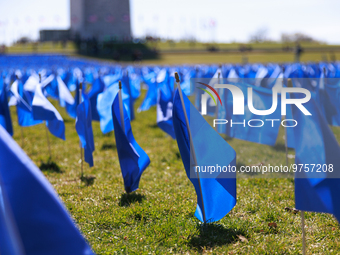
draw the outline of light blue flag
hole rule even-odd
[[[21,97],[18,90],[18,81],[14,81],[12,85],[10,90],[12,94],[13,98],[13,104],[16,105],[18,121],[18,124],[23,127],[36,125],[42,123],[42,121],[38,120],[34,120],[32,110],[32,102],[28,102]]]
[[[188,115],[189,122],[189,127],[187,126],[183,109],[178,90],[176,90],[173,109],[173,119],[175,132],[178,145],[184,166],[188,177],[194,186],[197,196],[197,206],[195,215],[200,221],[204,222],[204,213],[206,222],[214,222],[219,220],[225,216],[236,204],[236,154],[234,150],[205,120],[183,93],[185,108]],[[190,128],[193,142],[193,149],[190,145],[188,132],[188,128]],[[214,172],[203,171],[208,167],[213,167]],[[197,161],[197,166],[193,159],[193,152],[195,153]],[[197,172],[201,176],[198,180]]]
[[[75,127],[82,144],[83,149],[84,147],[85,160],[89,165],[91,168],[93,165],[93,156],[92,154],[95,149],[93,135],[92,127],[91,106],[89,100],[87,96],[84,96],[84,101],[80,104],[78,105],[77,110],[77,115]]]
[[[138,189],[141,176],[145,169],[150,164],[150,160],[148,156],[142,148],[138,144],[134,138],[132,131],[126,105],[123,107],[124,121],[125,130],[123,130],[122,125],[119,104],[119,95],[117,94],[114,101],[112,105],[112,117],[114,125],[115,133],[114,131],[115,136],[118,155],[121,169],[124,181],[125,190],[128,193],[132,192]]]
[[[339,84],[325,84],[326,91],[329,99],[327,106],[332,105],[331,109],[328,111],[332,113],[331,118],[331,125],[336,126],[340,126],[340,88]],[[327,81],[331,80],[332,79],[327,79]]]
[[[122,88],[124,92],[128,94],[130,99],[129,102],[129,112],[130,120],[134,120],[135,118],[134,108],[134,104],[133,91],[132,84],[130,84],[130,79],[128,74],[124,74],[122,77]]]
[[[160,89],[158,93],[157,108],[157,124],[160,128],[174,139],[176,139],[174,130],[173,126],[172,113],[173,104],[171,99],[172,97],[170,99],[165,97],[161,90]]]
[[[116,96],[119,90],[118,83],[115,83],[108,88],[103,92],[99,94],[98,93],[97,102],[97,109],[100,119],[100,126],[102,133],[106,134],[114,129],[114,127],[112,119],[112,111],[111,107]],[[122,94],[123,96],[123,103],[128,110],[129,108],[129,101],[130,99],[128,94],[124,93],[124,90]]]
[[[36,89],[33,100],[32,105],[33,118],[36,120],[45,120],[48,128],[51,133],[55,136],[61,139],[65,140],[65,127],[64,122],[61,116],[57,110],[48,100],[43,94],[40,85],[36,87]]]
[[[150,73],[143,75],[144,82],[147,84],[148,88],[147,92],[143,101],[141,105],[138,110],[139,112],[148,110],[149,108],[157,104],[157,84],[156,75],[154,72],[150,72]]]
[[[330,213],[334,215],[340,221],[340,202],[339,198],[340,190],[340,148],[334,136],[316,102],[312,99],[303,105],[312,115],[308,116],[304,115],[295,105],[292,105],[293,118],[299,123],[294,129],[295,145],[296,157],[295,155],[295,162],[298,166],[298,170],[295,174],[295,198],[296,208],[300,210],[307,211]]]
[[[5,85],[3,89],[0,93],[0,125],[1,125],[6,129],[9,134],[13,136],[13,129],[12,124],[11,117],[8,105],[7,90],[6,86]]]
[[[65,107],[66,105],[66,103],[70,105],[72,105],[76,102],[75,101],[72,95],[66,85],[63,81],[60,76],[57,76],[56,80],[57,82],[58,95],[60,106]]]
[[[75,225],[69,214],[51,185],[41,172],[1,126],[0,127],[0,166],[1,190],[5,193],[8,199],[8,203],[13,215],[13,220],[16,225],[26,254],[45,255],[47,254],[52,255],[72,255],[76,254],[83,255],[92,255],[93,253]],[[5,238],[0,235],[0,239]]]
[[[158,89],[157,108],[157,124],[160,128],[174,139],[176,139],[174,130],[173,125],[172,111],[173,109],[173,97],[172,92],[168,85],[164,85]]]
[[[274,146],[276,142],[279,130],[281,119],[281,114],[280,107],[277,107],[275,111],[268,115],[257,115],[252,113],[249,108],[248,101],[248,94],[247,90],[250,86],[252,89],[253,107],[257,110],[267,110],[272,107],[273,99],[272,100],[273,94],[272,90],[260,87],[255,87],[241,83],[236,85],[242,90],[244,97],[244,115],[233,115],[233,98],[232,94],[228,89],[225,93],[227,94],[226,104],[227,118],[228,122],[226,126],[226,134],[231,137],[253,142],[267,145]],[[278,106],[281,106],[281,100],[278,96]],[[257,120],[249,123],[248,122],[253,119]],[[272,120],[276,121],[267,121],[266,119]]]

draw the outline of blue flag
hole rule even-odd
[[[84,147],[85,160],[92,168],[93,164],[93,156],[92,154],[95,149],[93,135],[92,127],[91,108],[89,100],[86,95],[85,97],[84,95],[84,101],[80,104],[78,105],[77,110],[77,115],[75,127],[82,144],[83,149]]]
[[[176,139],[173,124],[172,112],[173,106],[173,97],[171,91],[168,90],[168,93],[163,93],[163,89],[159,88],[158,90],[157,109],[157,124],[162,130],[168,134],[174,139]]]
[[[296,156],[295,157],[295,163],[300,164],[298,170],[295,174],[295,198],[296,208],[300,210],[307,211],[330,213],[334,215],[340,221],[340,202],[339,198],[340,190],[340,156],[340,148],[334,136],[316,102],[312,99],[303,106],[313,115],[309,116],[304,115],[296,106],[292,106],[293,117],[298,123],[294,130]],[[300,165],[304,168],[309,167],[308,172],[300,171]]]
[[[7,194],[5,194],[5,190],[2,188],[4,184],[2,182],[0,177],[0,254],[19,255],[25,255],[22,245],[22,241],[18,233],[17,227],[14,221],[14,217],[11,209],[8,202]]]
[[[4,86],[0,95],[0,125],[2,125],[7,131],[10,135],[13,135],[13,129],[12,124],[11,117],[8,105],[7,91],[6,86]]]
[[[130,120],[134,120],[135,119],[134,108],[134,101],[132,89],[132,85],[130,83],[130,79],[128,74],[126,74],[122,76],[122,87],[124,91],[128,94],[130,99],[129,102],[129,108],[130,114],[129,112]]]
[[[60,76],[57,76],[56,80],[57,82],[58,94],[59,102],[62,107],[65,107],[66,105],[66,103],[70,105],[72,105],[76,102],[75,101],[72,95],[66,85],[63,81]]]
[[[148,88],[147,92],[141,106],[139,107],[138,111],[145,111],[149,109],[151,107],[157,104],[157,89],[156,74],[153,72],[151,72],[146,75],[143,76],[144,82],[147,84]]]
[[[79,103],[79,85],[79,80],[77,79],[74,86],[75,86],[75,94],[74,103],[72,104],[66,102],[66,107],[65,107],[67,112],[70,117],[75,119],[77,114],[77,107]]]
[[[123,110],[124,116],[124,122],[125,130],[123,130],[121,121],[119,103],[119,95],[117,94],[114,101],[112,105],[112,117],[115,131],[115,135],[116,143],[120,165],[124,181],[125,190],[128,193],[132,192],[138,189],[141,176],[143,172],[150,163],[150,159],[143,149],[138,145],[134,138],[131,127],[129,117],[125,108],[125,106]]]
[[[32,110],[32,101],[28,102],[20,96],[18,89],[18,81],[15,81],[12,85],[10,90],[13,96],[17,110],[18,124],[23,127],[36,125],[42,123],[42,121],[38,120],[34,120]]]
[[[100,121],[100,118],[97,109],[97,101],[98,95],[104,91],[105,85],[101,77],[97,77],[94,81],[93,80],[92,87],[88,94],[88,97],[90,101],[91,110],[92,116],[92,120],[99,121]]]
[[[93,253],[75,225],[69,214],[51,185],[41,172],[1,126],[0,127],[0,177],[2,181],[0,188],[4,191],[7,196],[9,206],[13,214],[13,220],[16,224],[26,254],[46,255],[44,254],[54,255],[67,254],[72,255],[77,254],[92,255]],[[0,235],[0,239],[5,238]]]
[[[228,136],[248,141],[274,146],[276,142],[280,126],[281,114],[280,107],[277,107],[275,111],[268,115],[257,115],[252,113],[249,108],[248,101],[248,95],[247,91],[248,87],[252,87],[252,91],[253,107],[257,110],[267,110],[272,107],[273,99],[272,101],[273,93],[271,89],[256,87],[245,84],[236,84],[242,90],[244,97],[244,105],[245,115],[233,115],[233,98],[232,93],[228,90],[226,93],[225,105],[227,114],[226,115],[229,122],[226,128],[226,132]],[[278,96],[278,105],[281,105],[281,98]],[[253,119],[257,120],[249,122],[248,121]],[[274,120],[276,121],[268,121],[265,119]]]
[[[65,140],[65,127],[64,122],[61,116],[57,110],[48,100],[43,94],[40,86],[37,86],[33,100],[32,106],[33,116],[35,120],[45,120],[48,128],[51,133],[55,136],[61,139]]]
[[[97,109],[100,119],[100,125],[101,131],[105,134],[113,130],[114,128],[112,117],[112,109],[111,107],[113,103],[114,99],[118,93],[119,88],[118,87],[118,83],[114,83],[103,92],[99,94],[98,93],[97,102]],[[128,94],[124,93],[124,90],[122,94],[123,96],[123,103],[128,110],[129,108],[129,101],[130,99]]]
[[[189,127],[187,126],[183,109],[178,90],[176,90],[173,109],[173,119],[175,132],[178,145],[184,166],[188,177],[194,186],[197,196],[197,206],[195,215],[200,221],[204,221],[203,215],[205,214],[206,222],[212,222],[217,221],[224,217],[236,204],[236,154],[232,147],[210,126],[183,93],[184,102],[189,121]],[[188,132],[188,128],[190,128],[193,142],[193,149],[190,145]],[[192,157],[193,150],[197,159],[197,165],[193,166]],[[211,172],[204,171],[205,167],[210,167]],[[198,180],[197,172],[201,176]],[[215,170],[213,173],[211,166]]]

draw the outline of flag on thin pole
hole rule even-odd
[[[156,111],[157,109],[157,124],[162,130],[168,134],[174,139],[175,139],[175,134],[173,126],[172,110],[173,108],[173,94],[169,86],[166,85],[158,88],[157,106]]]
[[[340,156],[340,148],[333,133],[327,124],[327,122],[313,98],[303,106],[313,115],[305,115],[294,105],[292,105],[293,118],[299,123],[294,129],[294,136],[296,141],[295,146],[296,153],[295,160],[295,164],[309,164],[310,169],[314,166],[313,172],[297,171],[295,174],[295,198],[296,208],[300,210],[327,213],[332,213],[340,222],[340,203],[338,196],[340,193]],[[319,166],[319,171],[316,170]]]
[[[121,82],[120,87],[118,95],[116,96],[112,105],[112,117],[114,126],[116,143],[119,160],[124,182],[125,189],[127,193],[129,193],[138,189],[141,176],[143,172],[150,163],[150,159],[143,149],[138,145],[134,138],[132,131],[128,114],[123,104],[122,95]]]
[[[66,85],[60,77],[61,76],[57,76],[58,91],[59,97],[59,102],[62,107],[65,107],[66,105],[66,103],[70,105],[72,105],[76,102],[75,101],[72,95]]]
[[[7,89],[5,85],[5,83],[2,90],[2,91],[0,95],[0,126],[1,124],[12,137],[13,135],[13,129],[12,124],[11,117],[8,105]]]
[[[182,92],[180,88],[178,74],[175,75],[178,86],[174,97],[173,116],[174,127],[178,145],[186,172],[188,177],[194,186],[197,194],[197,206],[195,216],[204,223],[217,221],[224,217],[236,204],[236,154],[232,147],[210,126]],[[213,166],[216,171],[212,172],[204,171],[209,166]],[[228,170],[226,172],[221,169]]]
[[[21,127],[31,126],[36,125],[42,123],[42,121],[40,120],[36,120],[33,118],[32,107],[32,102],[28,102],[20,96],[18,88],[19,84],[18,80],[16,80],[12,85],[10,90],[13,96],[14,100],[12,100],[13,104],[17,105],[16,106],[17,111],[18,123]]]
[[[101,131],[105,134],[113,130],[114,128],[112,117],[112,106],[114,99],[118,93],[119,89],[119,87],[118,83],[114,83],[104,91],[102,93],[98,94],[97,101],[97,108],[100,119],[100,125]],[[132,100],[131,99],[128,94],[124,93],[124,91],[122,91],[123,101],[124,104],[127,109],[129,109],[129,100]],[[128,116],[130,112],[131,111],[128,111]]]
[[[83,95],[84,100],[78,105],[77,110],[77,115],[75,127],[81,142],[81,145],[84,150],[85,160],[89,165],[91,168],[93,165],[93,156],[92,154],[95,149],[94,142],[92,126],[92,117],[90,101],[86,95]]]
[[[36,89],[33,100],[32,105],[33,116],[35,120],[44,120],[46,121],[46,125],[51,133],[55,136],[61,139],[65,140],[65,127],[64,122],[61,116],[57,110],[48,100],[43,94],[40,86],[37,86]]]
[[[90,255],[94,254],[89,246],[75,225],[68,212],[51,185],[42,173],[2,127],[0,125],[0,177],[2,181],[0,185],[0,190],[6,194],[7,200],[13,216],[13,220],[16,225],[26,254],[30,254],[43,255],[47,254],[52,255],[73,255],[75,254]],[[4,240],[2,235],[0,235],[0,239]]]

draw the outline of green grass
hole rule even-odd
[[[129,195],[125,194],[115,143],[114,134],[102,135],[98,122],[92,122],[96,149],[94,153],[94,167],[90,169],[86,163],[84,170],[86,175],[92,175],[96,177],[94,184],[87,186],[79,181],[80,169],[79,141],[75,129],[75,121],[67,116],[64,109],[57,107],[66,122],[66,142],[49,135],[52,152],[52,161],[49,156],[44,125],[23,128],[24,143],[23,148],[52,184],[56,190],[89,243],[97,254],[171,254],[200,254],[301,254],[302,247],[300,221],[300,215],[285,211],[285,207],[294,208],[294,180],[285,178],[237,178],[237,203],[233,210],[219,222],[204,227],[194,216],[196,205],[196,196],[192,185],[186,176],[176,142],[172,140],[156,126],[156,108],[137,114],[131,126],[136,140],[150,157],[151,163],[142,176],[139,190]],[[340,254],[340,230],[337,221],[329,214],[306,213],[306,231],[308,254]],[[285,158],[283,134],[281,129],[276,147],[267,146],[229,138],[228,143],[237,151],[237,165],[248,165],[261,163],[274,165],[285,164]],[[21,132],[14,109],[11,108],[14,127],[14,139],[21,145],[22,141]],[[337,139],[340,140],[340,128],[333,128]],[[277,228],[269,227],[268,223],[277,223]],[[141,97],[135,105],[137,109],[141,102]],[[295,154],[291,149],[288,154]]]
[[[282,48],[288,46],[294,50],[295,42],[290,43],[272,42],[250,43],[236,43],[238,42],[230,43],[205,43],[195,42],[197,43],[184,42],[182,41],[173,43],[169,41],[159,41],[157,42],[147,42],[147,45],[153,48],[155,48],[161,51],[174,50],[206,50],[208,46],[213,46],[217,47],[221,50],[239,50],[240,45],[244,45],[249,46],[254,50],[261,49],[269,49],[274,50],[272,49],[282,50]],[[339,45],[330,45],[322,43],[310,42],[301,42],[300,44],[303,48],[307,49],[314,48],[330,48],[330,49],[339,47]]]
[[[41,43],[37,43],[35,46],[33,43],[22,44],[18,44],[7,47],[7,53],[11,54],[30,53],[50,53],[69,54],[74,54],[76,51],[76,47],[74,43],[72,42],[67,42],[65,49],[64,47],[63,47],[61,42],[45,42]]]
[[[265,63],[273,62],[274,63],[290,62],[294,61],[294,52],[249,52],[245,53],[235,52],[213,52],[183,53],[166,53],[166,50],[187,50],[191,49],[198,50],[206,50],[207,45],[202,43],[191,44],[186,42],[179,42],[172,45],[167,42],[151,42],[146,44],[153,48],[157,48],[160,52],[160,56],[159,59],[142,60],[142,64],[170,65],[181,64],[207,64],[230,63],[242,63],[245,61],[252,63],[258,62]],[[8,54],[31,53],[56,53],[69,55],[79,57],[83,57],[76,54],[76,48],[73,42],[68,42],[64,49],[60,43],[45,42],[37,44],[37,48],[35,52],[33,49],[33,44],[19,45],[8,47]],[[340,57],[339,45],[331,45],[312,43],[303,43],[301,44],[305,49],[312,48],[323,48],[319,51],[313,52],[308,51],[302,54],[300,60],[303,62],[315,62],[335,59],[339,61]],[[255,49],[260,49],[265,48],[282,50],[282,43],[268,43],[246,44],[251,46]],[[239,45],[238,43],[231,43],[229,44],[215,44],[221,49],[234,50],[238,49]],[[122,64],[129,64],[125,60]],[[97,58],[88,58],[92,60]],[[289,46],[293,47],[294,43]],[[111,62],[116,62],[112,60]]]

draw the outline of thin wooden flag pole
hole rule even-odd
[[[302,238],[302,254],[305,255],[306,253],[306,249],[305,232],[305,224],[304,215],[304,211],[301,211],[301,220]],[[285,138],[286,156],[286,161],[288,167],[288,148],[287,143],[288,139],[287,134],[287,127],[285,127]],[[293,81],[289,78],[287,81],[287,87],[293,87],[292,82]]]
[[[125,130],[124,113],[122,95],[122,84],[120,80],[119,82],[119,95],[118,93],[119,99],[119,108],[120,112],[121,126],[125,134]]]
[[[284,127],[285,133],[285,146],[286,162],[286,163],[287,168],[289,163],[288,154],[288,136],[287,127]],[[292,82],[290,78],[287,81],[287,87],[293,87],[292,84]],[[286,118],[286,114],[284,117]],[[289,105],[288,107],[290,107]]]
[[[80,139],[79,143],[80,149],[81,166],[81,180],[83,177],[83,153],[84,155],[83,150],[82,144]],[[83,84],[81,81],[79,84],[79,104],[83,103],[82,102],[82,88]]]
[[[21,139],[22,141],[21,146],[23,149],[24,145],[24,138],[23,127],[22,126],[20,127],[21,131]]]
[[[301,211],[301,220],[302,236],[302,254],[305,255],[306,253],[306,245],[305,230],[305,224],[304,211]]]
[[[49,132],[48,128],[46,124],[46,120],[45,122],[45,125],[46,135],[48,146],[50,159],[52,159],[52,155],[50,145],[49,136],[48,132]],[[41,86],[41,73],[39,73],[39,82],[38,86]]]
[[[218,112],[219,106],[217,102],[215,114],[216,118],[217,120],[218,118]],[[219,85],[220,80],[220,76],[221,74],[222,73],[218,72],[218,80],[217,81]],[[215,129],[217,132],[217,126],[216,124]]]
[[[194,165],[197,166],[197,160],[193,143],[190,127],[189,121],[186,110],[184,101],[180,84],[179,76],[177,72],[175,72],[175,77],[179,93],[185,119],[188,133],[190,145],[190,153],[194,161]],[[199,172],[197,172],[197,176],[199,187],[201,198],[202,206],[202,210],[204,223],[206,223],[206,218],[204,204],[203,196]],[[190,167],[191,169],[191,165],[190,163]]]
[[[49,136],[48,132],[49,133],[48,127],[47,127],[45,123],[46,136],[47,138],[48,148],[49,150],[50,160],[52,157],[50,145]]]

